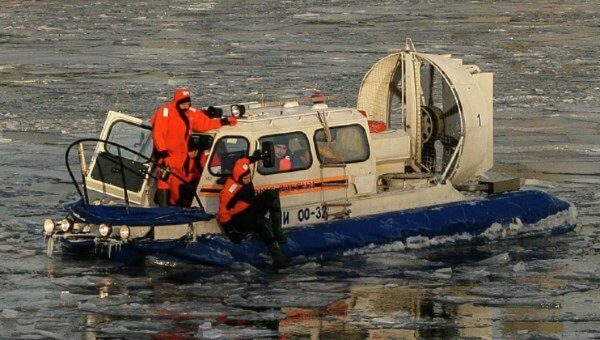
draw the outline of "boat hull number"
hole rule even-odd
[[[282,212],[283,221],[283,225],[296,224],[302,224],[307,223],[314,222],[325,219],[325,207],[319,205],[309,207],[286,210]]]

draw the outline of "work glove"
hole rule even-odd
[[[164,159],[170,156],[170,153],[166,150],[162,150],[164,151],[156,152],[156,158],[160,160],[160,159]]]
[[[210,106],[206,109],[206,114],[211,118],[221,118],[223,114],[223,109],[221,108]]]
[[[259,160],[261,160],[262,156],[262,153],[260,149],[256,149],[250,157],[248,157],[248,158],[251,164]]]
[[[229,125],[233,126],[237,125],[237,118],[236,118],[232,116],[224,118],[221,119],[221,123],[224,127],[224,125]]]

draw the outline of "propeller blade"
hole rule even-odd
[[[454,105],[447,110],[448,111],[443,112],[443,113],[441,117],[443,119],[445,119],[459,112],[458,110],[458,106],[455,104]]]
[[[435,70],[433,65],[431,64],[429,64],[429,91],[428,106],[433,106],[434,104],[433,87],[434,89],[434,78]]]
[[[390,90],[393,96],[397,97],[399,99],[403,98],[402,97],[402,89],[393,84],[390,84]]]

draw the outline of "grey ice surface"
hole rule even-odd
[[[23,339],[119,337],[144,338],[168,335],[204,338],[269,338],[285,335],[296,338],[520,338],[600,338],[600,130],[599,3],[595,1],[473,1],[469,2],[377,1],[224,1],[205,2],[183,1],[108,2],[102,1],[2,1],[0,18],[0,338]],[[495,74],[495,169],[524,179],[527,186],[547,191],[574,203],[579,213],[579,228],[566,235],[422,249],[404,249],[404,245],[353,252],[337,262],[303,264],[275,276],[244,265],[223,269],[152,262],[142,267],[129,267],[96,259],[79,259],[59,254],[47,259],[39,228],[44,217],[61,217],[62,204],[77,199],[63,165],[64,148],[77,137],[97,137],[108,110],[124,111],[147,120],[158,105],[168,100],[176,86],[190,86],[198,106],[313,94],[316,90],[339,96],[338,105],[354,105],[361,78],[376,60],[401,49],[409,36],[418,50],[434,53],[450,53]]]

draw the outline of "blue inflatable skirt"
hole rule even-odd
[[[492,195],[484,199],[458,202],[428,207],[332,221],[310,226],[306,226],[284,229],[289,242],[281,248],[288,257],[327,259],[338,257],[346,251],[371,245],[381,245],[398,241],[405,242],[412,237],[423,237],[432,238],[440,236],[469,235],[475,238],[484,236],[484,232],[494,225],[503,226],[518,222],[524,226],[533,225],[551,216],[563,213],[568,214],[571,204],[540,191],[528,190],[496,195]],[[256,237],[250,237],[240,244],[234,244],[221,234],[210,234],[197,237],[196,241],[178,240],[128,242],[111,251],[111,259],[132,262],[143,260],[147,255],[172,260],[221,266],[227,266],[235,262],[246,262],[256,266],[265,266],[270,258],[264,244]],[[92,241],[78,241],[61,239],[62,246],[67,250],[80,250],[108,254],[105,249],[96,249],[103,246]],[[190,220],[206,220],[213,217],[201,211],[187,214],[176,213],[173,209],[170,224],[180,224]],[[566,218],[548,229],[552,233],[562,233],[572,230],[575,226],[572,219]],[[106,221],[106,211],[83,212],[75,206],[75,210],[91,224],[93,219]],[[147,222],[155,221],[156,216],[142,215],[128,225],[158,225]],[[113,210],[115,220],[123,215]]]

